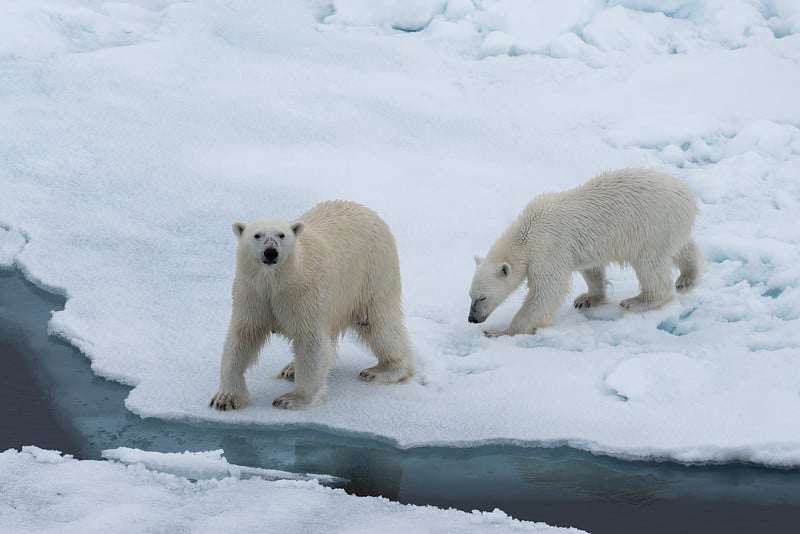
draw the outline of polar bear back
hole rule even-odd
[[[306,230],[309,230],[331,242],[357,235],[363,236],[360,242],[364,244],[366,249],[372,249],[377,245],[387,249],[394,249],[394,239],[387,225],[376,212],[356,202],[340,200],[332,200],[319,203],[298,218],[305,223]],[[357,243],[350,243],[351,247]]]
[[[372,210],[354,202],[336,200],[320,203],[301,216],[305,228],[299,240],[299,251],[302,255],[303,276],[325,290],[325,313],[335,324],[330,325],[334,331],[344,331],[354,320],[361,320],[369,314],[381,313],[385,310],[393,312],[400,307],[401,291],[399,264],[395,241],[387,224]]]
[[[511,231],[512,247],[524,249],[538,256],[544,251],[560,256],[575,269],[609,263],[628,263],[637,258],[646,257],[654,252],[665,257],[672,257],[689,241],[697,209],[694,194],[685,183],[668,175],[645,169],[622,169],[601,174],[582,185],[567,191],[542,195],[536,198],[527,206]]]
[[[304,246],[304,257],[315,256],[327,256],[326,260],[331,260],[331,253],[336,256],[336,261],[327,266],[333,270],[355,273],[371,270],[370,266],[381,259],[386,269],[398,272],[398,260],[394,238],[387,224],[372,210],[355,202],[335,200],[319,203],[299,218],[306,225],[302,239],[309,241],[313,239],[320,242],[321,249],[310,249]]]

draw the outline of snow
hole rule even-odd
[[[24,235],[17,230],[12,228],[4,228],[0,225],[0,267],[8,268],[12,266],[15,258],[23,249],[27,241]]]
[[[37,0],[0,5],[0,263],[17,267],[36,283],[67,295],[66,309],[54,313],[48,329],[84,351],[97,374],[134,386],[125,406],[144,417],[271,426],[300,425],[381,437],[401,447],[509,443],[542,446],[564,444],[617,457],[702,462],[746,461],[772,466],[800,466],[800,286],[798,212],[800,205],[800,7],[796,2],[718,1],[571,1],[558,6],[514,1],[416,1],[400,11],[393,2],[167,2],[114,3]],[[262,216],[296,217],[318,202],[332,197],[359,201],[378,211],[394,231],[400,253],[406,315],[419,369],[409,384],[374,388],[358,380],[358,370],[372,365],[373,356],[350,336],[342,340],[325,405],[298,413],[272,409],[271,400],[292,385],[270,377],[292,358],[286,341],[273,341],[247,376],[253,404],[238,412],[210,410],[229,313],[235,244],[230,223]],[[701,211],[695,234],[709,261],[700,288],[656,312],[622,315],[616,304],[637,291],[632,270],[609,269],[611,304],[583,315],[569,305],[584,285],[578,277],[554,327],[526,336],[490,340],[466,321],[473,255],[483,253],[534,195],[578,185],[602,170],[641,165],[679,176],[697,192]],[[520,302],[519,292],[484,325],[490,328],[507,324]]]
[[[104,458],[118,461],[124,464],[142,464],[148,469],[193,479],[224,478],[230,476],[237,478],[244,476],[256,476],[271,480],[306,480],[313,479],[321,482],[330,483],[342,482],[335,476],[310,474],[300,475],[284,471],[235,465],[227,462],[223,450],[176,453],[162,453],[121,447],[114,449],[109,449],[102,452]]]
[[[80,532],[86,534],[131,532],[134,524],[136,532],[206,532],[234,530],[241,533],[272,532],[314,533],[323,531],[356,533],[385,532],[409,532],[482,533],[486,532],[579,533],[578,529],[566,529],[512,519],[498,509],[491,512],[467,512],[399,504],[383,498],[349,496],[342,490],[325,487],[315,481],[247,479],[236,476],[208,477],[204,467],[187,478],[140,464],[127,465],[105,461],[76,460],[69,456],[33,447],[24,447],[22,451],[9,450],[0,454],[0,528],[4,534]],[[175,462],[184,465],[179,454],[163,459],[165,465]],[[230,465],[219,458],[222,471]]]

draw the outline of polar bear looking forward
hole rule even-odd
[[[619,303],[625,310],[639,312],[661,307],[673,298],[671,266],[676,266],[680,273],[674,285],[678,292],[686,292],[698,283],[703,267],[702,253],[690,236],[697,211],[695,196],[687,185],[675,178],[652,170],[630,168],[603,173],[583,185],[567,191],[541,195],[530,202],[519,217],[493,245],[485,258],[475,257],[476,269],[470,291],[471,304],[469,322],[481,323],[526,279],[529,292],[508,328],[484,332],[490,337],[534,333],[537,328],[552,325],[569,289],[573,272],[581,271],[589,290],[575,299],[575,308],[589,308],[606,302],[606,281],[604,268],[608,263],[629,264],[635,270],[640,286],[640,294]]]
[[[351,327],[377,356],[378,365],[361,371],[360,377],[367,382],[388,383],[404,381],[414,373],[414,363],[401,305],[401,282],[395,241],[386,223],[372,210],[353,202],[330,201],[319,204],[293,222],[277,219],[258,219],[247,224],[233,223],[233,230],[238,239],[236,270],[232,293],[233,301],[232,316],[222,355],[219,390],[210,401],[219,410],[236,409],[249,402],[244,373],[255,361],[262,346],[272,334],[280,334],[291,341],[294,360],[285,366],[278,376],[295,381],[294,391],[275,398],[273,406],[286,409],[303,408],[318,403],[324,393],[327,375],[335,360],[338,337]]]

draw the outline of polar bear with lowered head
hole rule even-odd
[[[414,363],[401,305],[401,282],[395,241],[387,225],[374,211],[355,203],[343,201],[327,201],[319,204],[293,222],[277,219],[259,219],[246,224],[235,222],[233,228],[238,244],[232,315],[222,355],[219,390],[209,404],[221,410],[236,409],[249,402],[244,373],[255,361],[262,346],[272,334],[279,334],[291,340],[294,359],[279,372],[280,377],[295,381],[294,391],[274,398],[273,406],[288,409],[302,408],[319,403],[324,392],[328,373],[334,363],[338,338],[348,329],[353,329],[375,354],[379,364],[360,372],[360,378],[371,383],[391,383],[404,381],[414,373]]]
[[[574,300],[575,308],[589,308],[606,302],[606,281],[604,268],[608,263],[629,264],[635,271],[641,288],[638,295],[621,301],[620,306],[627,311],[640,312],[660,307],[673,299],[671,266],[676,266],[680,273],[674,285],[678,292],[686,292],[698,283],[703,266],[702,254],[690,236],[697,211],[695,196],[687,185],[675,178],[652,170],[630,168],[600,174],[585,184],[568,191],[541,195],[529,203],[522,213],[490,249],[485,259],[476,256],[476,269],[470,291],[471,304],[469,322],[481,323],[526,279],[529,292],[508,328],[484,332],[490,337],[534,333],[537,328],[553,325],[558,312],[569,289],[573,272],[580,271],[589,289]]]

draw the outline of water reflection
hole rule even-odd
[[[616,504],[646,505],[655,502],[668,491],[671,485],[670,481],[649,473],[639,473],[634,470],[628,470],[621,472],[597,458],[563,458],[555,460],[551,458],[514,456],[509,460],[519,471],[524,481],[533,486],[547,488],[558,487],[563,491],[584,496],[586,499],[605,501]]]

